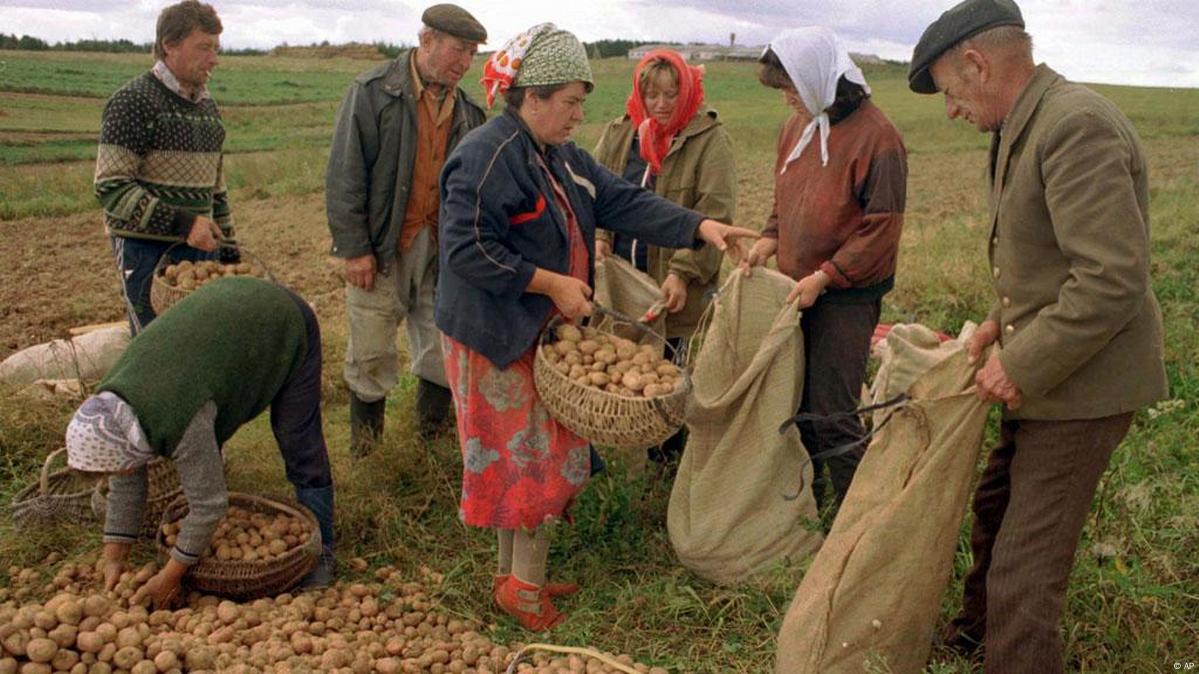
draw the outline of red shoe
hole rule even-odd
[[[507,580],[501,583],[494,596],[496,602],[504,611],[518,620],[522,627],[531,631],[546,631],[565,621],[565,615],[558,611],[551,602],[549,593],[545,588],[525,582],[514,576],[509,575]]]
[[[581,590],[580,585],[572,583],[559,583],[549,582],[543,586],[543,590],[551,597],[568,596],[575,594]],[[512,574],[505,575],[495,575],[493,578],[493,597],[498,593],[500,588]]]

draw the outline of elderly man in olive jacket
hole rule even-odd
[[[993,136],[988,174],[990,205],[989,270],[997,301],[969,349],[975,359],[995,341],[1002,347],[981,367],[975,380],[982,398],[1006,404],[999,445],[991,454],[975,496],[972,541],[974,565],[966,579],[963,610],[942,635],[948,646],[964,651],[984,647],[986,672],[1062,672],[1059,624],[1074,555],[1097,483],[1131,424],[1134,411],[1166,396],[1162,316],[1150,283],[1147,162],[1132,124],[1112,103],[1082,85],[1070,83],[1045,65],[1034,65],[1021,13],[1012,0],[966,0],[942,14],[925,32],[914,52],[909,80],[913,92],[944,94],[947,117],[962,118]]]
[[[438,178],[446,157],[466,133],[484,122],[484,111],[456,86],[471,65],[479,43],[486,42],[486,31],[468,12],[452,4],[440,4],[425,10],[417,48],[401,52],[396,59],[359,76],[348,90],[338,113],[326,176],[326,204],[334,255],[345,260],[347,314],[350,326],[344,376],[351,393],[351,452],[361,456],[382,434],[386,394],[399,382],[396,334],[400,322],[406,322],[411,369],[418,378],[416,401],[419,433],[426,439],[437,432],[448,414],[450,400],[433,312],[437,267]]]

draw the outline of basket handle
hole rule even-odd
[[[41,470],[39,482],[39,493],[44,495],[48,492],[49,486],[49,478],[50,468],[55,458],[65,453],[67,448],[63,447],[52,452],[46,457]]]

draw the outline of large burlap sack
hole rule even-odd
[[[777,674],[830,674],[881,670],[898,674],[920,672],[925,666],[942,597],[952,572],[952,562],[980,451],[988,410],[972,389],[976,367],[967,363],[965,344],[973,329],[966,329],[958,339],[938,346],[924,340],[920,331],[894,333],[888,383],[914,362],[927,365],[906,389],[909,399],[874,436],[829,534],[797,590],[780,630],[776,668]]]
[[[793,427],[783,434],[778,433],[779,421],[790,417],[799,406],[803,388],[804,356],[799,312],[785,301],[795,282],[782,274],[764,269],[747,278],[735,273],[718,294],[693,374],[694,394],[685,417],[689,435],[670,498],[667,521],[670,540],[681,562],[702,577],[721,584],[734,584],[786,557],[805,557],[820,545],[821,535],[804,525],[817,515],[811,488],[813,472],[797,430]]]
[[[651,309],[665,300],[659,287],[649,275],[639,270],[626,260],[610,254],[595,266],[595,277],[594,300],[601,306],[615,311],[635,320],[640,319]],[[641,341],[646,337],[645,333],[626,326],[616,326],[613,331],[627,339]],[[645,324],[660,335],[665,334],[666,311],[659,311],[656,319]]]
[[[877,405],[907,391],[918,378],[961,348],[961,344],[966,343],[977,329],[977,324],[966,322],[957,340],[945,341],[942,334],[920,324],[895,324],[872,349],[872,354],[879,359],[880,365],[865,399],[869,405]],[[873,413],[873,421],[877,425],[889,414],[889,410],[881,410]]]
[[[17,385],[31,384],[39,380],[53,380],[76,379],[86,382],[94,382],[100,380],[122,354],[131,339],[128,326],[123,325],[96,330],[68,339],[59,339],[29,347],[11,355],[0,364],[0,381]]]

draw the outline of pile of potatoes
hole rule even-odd
[[[227,276],[252,276],[265,278],[266,270],[260,265],[247,262],[241,262],[230,264],[223,264],[213,260],[207,260],[195,262],[185,260],[175,264],[168,265],[162,272],[163,279],[170,285],[184,291],[191,291],[210,281]]]
[[[41,586],[38,571],[10,568],[11,586],[0,593],[0,674],[79,674],[215,672],[278,674],[315,671],[354,674],[432,673],[495,674],[506,671],[523,644],[497,645],[481,632],[482,626],[442,611],[423,584],[405,581],[391,566],[376,570],[373,583],[340,584],[327,590],[298,595],[286,594],[243,604],[191,592],[184,609],[152,611],[128,603],[135,590],[157,571],[153,564],[125,573],[113,592],[98,591],[102,576],[96,565],[65,563],[51,581]],[[619,671],[595,658],[536,654],[515,671],[537,674],[607,674]],[[612,659],[645,674],[667,674],[665,669],[648,667],[622,655]],[[18,590],[53,596],[43,603],[31,600],[21,605],[9,597]]]
[[[653,397],[673,393],[683,385],[682,373],[678,366],[659,355],[658,349],[648,344],[639,345],[633,341],[599,331],[591,327],[579,328],[570,324],[562,324],[556,328],[557,341],[544,349],[545,355],[556,370],[579,384],[626,397]]]
[[[283,556],[293,549],[307,542],[312,533],[310,524],[302,518],[284,514],[270,515],[231,505],[215,530],[212,541],[206,553],[220,561],[271,561]],[[167,547],[173,546],[179,533],[181,520],[160,525]]]

